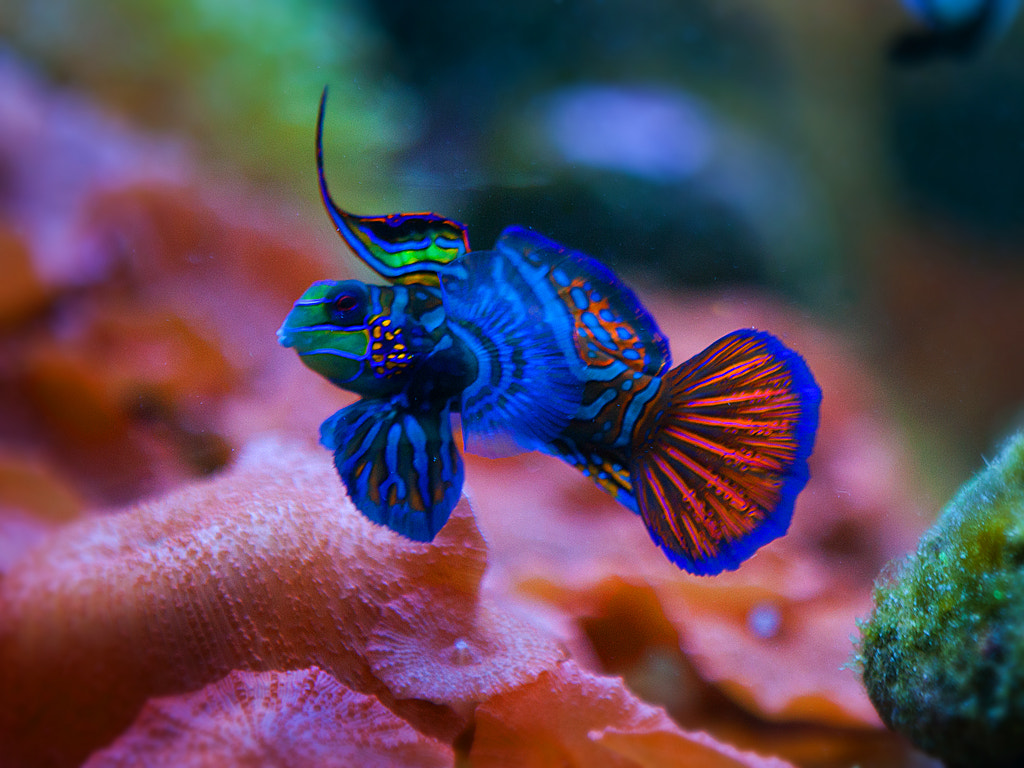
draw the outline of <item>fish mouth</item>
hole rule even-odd
[[[287,328],[286,325],[282,325],[276,332],[278,343],[282,346],[287,348],[294,346],[294,337]]]

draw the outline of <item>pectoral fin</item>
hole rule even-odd
[[[443,276],[441,282],[449,328],[476,359],[477,377],[464,389],[460,405],[466,451],[494,458],[540,449],[557,436],[578,410],[583,384],[574,369],[579,367],[573,351],[571,319],[553,296],[538,291],[534,283],[538,278],[503,253],[476,250],[459,262],[465,274],[460,278]]]
[[[398,401],[364,399],[339,411],[321,425],[321,443],[334,453],[335,466],[355,506],[371,520],[416,541],[431,541],[445,523],[460,497],[464,475],[462,461],[454,442],[450,422],[450,402],[435,407],[424,405],[412,407]]]

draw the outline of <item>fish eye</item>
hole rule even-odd
[[[346,313],[352,311],[358,306],[358,300],[354,295],[346,293],[335,298],[334,307],[338,312]]]
[[[364,304],[362,295],[353,291],[343,291],[333,299],[330,305],[332,322],[342,327],[358,326],[363,324],[364,320],[363,311]]]

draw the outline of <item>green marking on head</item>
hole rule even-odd
[[[347,388],[364,373],[370,346],[370,335],[368,325],[369,291],[366,285],[357,281],[322,281],[313,284],[296,302],[278,332],[278,340],[282,346],[294,348],[305,365],[334,383]]]

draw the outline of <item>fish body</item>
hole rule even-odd
[[[903,0],[904,7],[919,21],[923,28],[900,36],[891,49],[892,58],[899,63],[912,64],[943,56],[970,56],[996,40],[1009,28],[1018,12],[1021,0]]]
[[[320,163],[321,189],[328,209],[347,242],[358,241],[368,264],[392,271],[388,287],[349,281],[314,283],[295,304],[278,333],[280,344],[296,349],[303,363],[332,382],[363,397],[323,422],[321,436],[356,507],[371,519],[415,540],[430,541],[441,528],[460,497],[464,471],[450,422],[459,413],[465,450],[494,458],[537,449],[565,460],[642,518],[653,539],[680,568],[702,575],[735,568],[763,544],[786,532],[796,497],[808,479],[807,465],[817,426],[820,391],[803,359],[770,334],[750,329],[733,332],[674,369],[667,339],[632,291],[602,263],[519,226],[505,229],[492,250],[471,251],[463,225],[430,213],[361,218],[343,211],[329,198]],[[401,236],[403,245],[389,243],[383,219]],[[419,261],[416,248],[430,252]]]

